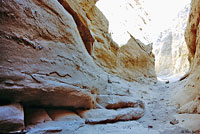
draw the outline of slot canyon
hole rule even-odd
[[[169,7],[165,7],[174,14],[171,23],[166,22],[166,27],[160,28],[161,23],[167,20],[166,15],[161,12],[161,16],[156,21],[151,15],[150,9],[157,5],[150,0],[0,0],[0,133],[5,134],[9,133],[24,134],[141,134],[200,134],[200,0],[188,0],[176,13]],[[164,5],[164,0],[159,3]],[[150,8],[148,2],[152,4]],[[170,3],[175,5],[178,3]]]

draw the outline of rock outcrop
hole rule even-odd
[[[178,88],[178,90],[174,98],[177,104],[179,104],[180,107],[179,112],[182,113],[200,113],[200,31],[199,33],[200,29],[200,0],[192,0],[191,7],[190,16],[189,14],[189,19],[186,30],[185,35],[186,42],[189,49],[190,73],[189,71],[189,74],[187,80],[184,82],[182,87]]]
[[[92,59],[89,55],[85,48],[75,22],[71,15],[56,1],[18,1],[12,0],[10,1],[1,1],[1,30],[0,34],[1,38],[1,71],[0,98],[3,100],[21,102],[28,105],[63,106],[67,106],[89,108],[93,108],[93,103],[90,91],[80,87],[84,85],[76,86],[85,80],[91,78],[91,80],[97,76],[100,69],[96,66]]]
[[[117,59],[117,69],[118,75],[122,77],[124,79],[131,81],[142,81],[143,78],[149,79],[156,80],[156,76],[154,67],[155,59],[154,61],[154,56],[152,53],[152,45],[145,46],[145,45],[138,40],[136,40],[132,35],[131,38],[127,43],[127,44],[119,48],[121,49],[118,50]]]
[[[147,78],[156,78],[156,75],[154,71],[154,57],[145,55],[146,53],[150,53],[151,49],[149,52],[144,51],[142,51],[147,49],[145,45],[144,45],[139,41],[137,41],[133,39],[134,41],[130,41],[125,46],[129,46],[128,49],[129,53],[131,53],[131,56],[129,56],[125,55],[123,51],[124,51],[126,47],[120,48],[112,39],[110,34],[108,30],[109,26],[108,20],[105,17],[101,12],[95,5],[95,2],[90,3],[88,6],[83,6],[84,4],[87,5],[86,3],[78,1],[64,0],[60,0],[61,4],[62,4],[68,12],[69,8],[76,12],[76,15],[72,14],[72,15],[75,20],[82,21],[82,22],[78,22],[77,26],[80,30],[79,31],[83,30],[83,34],[82,39],[84,35],[86,37],[83,38],[90,38],[94,39],[94,42],[92,48],[92,52],[90,52],[96,63],[98,65],[105,71],[127,80],[130,81],[140,81],[140,77],[146,76],[144,77]],[[91,31],[88,31],[88,35],[86,34],[82,27],[83,26],[79,26],[79,23],[81,23],[85,25]],[[127,65],[127,61],[131,62],[131,65],[125,69]],[[138,47],[137,43],[145,49],[140,48],[136,49],[134,49]],[[128,34],[128,38],[130,38],[130,34],[126,30],[126,34]],[[144,67],[137,63],[142,63],[140,62],[144,63]],[[147,61],[141,61],[141,59],[147,59]],[[141,67],[140,71],[137,70],[138,67]],[[131,46],[131,43],[133,47],[129,47]],[[78,17],[75,16],[80,16]],[[75,18],[80,18],[78,19]],[[86,47],[87,49],[87,44]]]
[[[162,76],[183,75],[188,72],[189,66],[188,55],[188,51],[186,43],[184,37],[184,33],[187,25],[189,10],[190,7],[188,3],[188,5],[186,5],[184,9],[178,13],[176,18],[173,19],[173,25],[168,29],[160,33],[159,37],[154,45],[154,50],[156,62],[155,63],[155,70],[158,76]]]

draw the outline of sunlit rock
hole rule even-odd
[[[178,88],[177,87],[177,92],[174,97],[175,102],[180,106],[180,112],[185,113],[199,113],[200,101],[200,37],[200,32],[199,34],[200,28],[200,0],[192,0],[191,7],[191,9],[187,26],[185,34],[185,37],[189,51],[190,67],[190,71],[188,77],[188,79],[182,84],[184,85]]]
[[[183,75],[187,72],[189,68],[188,53],[188,49],[185,40],[184,35],[187,23],[189,11],[189,5],[187,5],[183,10],[178,13],[176,18],[173,19],[173,21],[172,26],[169,26],[169,29],[165,30],[166,31],[161,32],[155,44],[154,45],[154,52],[156,60],[155,65],[155,70],[158,76],[167,76],[180,75],[178,76]]]

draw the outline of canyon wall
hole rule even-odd
[[[188,50],[184,37],[184,35],[187,24],[190,5],[188,5],[190,4],[186,5],[184,9],[178,13],[176,18],[173,19],[173,23],[171,27],[168,29],[160,33],[159,37],[154,45],[154,52],[156,56],[155,69],[158,76],[166,76],[179,75],[183,75],[188,71],[189,67],[188,54]]]
[[[177,92],[174,98],[175,98],[176,103],[179,104],[180,107],[179,112],[182,113],[200,113],[200,22],[200,0],[192,0],[191,5],[191,10],[189,16],[189,21],[188,21],[186,30],[185,35],[185,39],[189,50],[189,54],[190,68],[189,75],[187,79],[188,80],[185,80],[182,87],[179,87]]]
[[[108,31],[108,21],[95,5],[96,1],[80,0],[21,0],[2,0],[0,4],[0,73],[0,112],[4,113],[0,118],[1,133],[5,133],[11,131],[15,132],[24,129],[24,125],[31,123],[43,122],[55,119],[56,113],[51,112],[45,108],[59,108],[88,109],[99,108],[98,110],[77,112],[65,112],[63,113],[75,115],[80,112],[80,116],[86,120],[86,123],[94,123],[110,121],[111,122],[121,120],[123,121],[137,119],[143,116],[144,112],[144,106],[143,102],[139,100],[138,90],[142,88],[141,84],[156,81],[156,77],[154,69],[154,57],[151,51],[153,46],[146,46],[136,39],[131,35],[127,44],[120,48],[112,39]],[[96,117],[96,113],[103,111],[107,117]],[[29,110],[33,107],[39,107],[39,109]],[[15,111],[18,116],[11,116]],[[25,124],[22,119],[26,119]],[[13,127],[7,128],[8,125]],[[115,110],[121,108],[123,110]],[[114,112],[115,114],[109,115]]]

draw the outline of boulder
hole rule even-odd
[[[142,101],[134,99],[133,97],[125,96],[109,95],[98,95],[97,98],[97,103],[104,107],[108,109],[115,109],[126,108],[131,107],[135,108],[133,107],[137,107],[140,106],[138,107],[144,108],[144,103]]]
[[[95,109],[84,111],[80,111],[78,112],[81,117],[85,119],[86,119],[86,123],[90,124],[94,124],[109,123],[120,121],[124,121],[135,120],[141,118],[144,114],[144,109],[140,107],[133,108],[129,107],[130,108],[124,108],[115,110],[107,109]]]
[[[1,105],[0,108],[0,133],[10,133],[21,132],[24,128],[24,114],[23,107],[19,104],[11,104],[7,105]]]
[[[141,79],[145,78],[149,79],[148,78],[156,80],[156,76],[155,72],[154,67],[155,62],[153,53],[152,52],[152,46],[146,46],[141,42],[140,41],[135,39],[131,34],[130,37],[131,37],[127,43],[118,50],[117,57],[117,63],[118,75],[122,78],[129,81],[139,81]],[[148,49],[151,48],[150,50]]]

